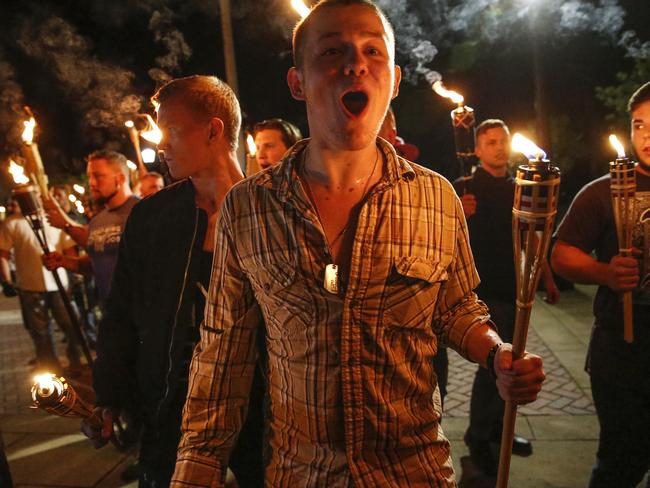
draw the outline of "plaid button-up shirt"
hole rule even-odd
[[[332,260],[320,222],[296,174],[309,141],[298,143],[282,163],[235,186],[225,200],[218,225],[212,277],[204,323],[190,371],[190,384],[173,486],[221,486],[231,450],[244,417],[257,354],[256,335],[265,327],[270,405],[270,461],[266,469],[266,484],[272,487],[348,487],[455,486],[449,444],[439,425],[440,411],[433,399],[437,384],[432,364],[440,338],[463,355],[467,354],[467,340],[473,329],[488,320],[487,309],[472,291],[479,282],[471,254],[463,211],[451,185],[437,174],[398,157],[390,144],[377,140],[386,161],[383,179],[373,188],[361,208],[353,246],[348,283],[338,297],[323,288],[324,269]]]

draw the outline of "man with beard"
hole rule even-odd
[[[611,176],[606,175],[588,184],[578,193],[557,231],[557,241],[551,257],[552,266],[558,274],[571,281],[599,285],[593,307],[595,319],[590,342],[586,369],[590,376],[593,397],[600,425],[600,435],[596,461],[589,484],[590,488],[616,487],[635,488],[650,468],[650,151],[650,83],[646,83],[633,94],[628,105],[631,121],[631,141],[637,157],[635,206],[632,256],[623,255],[619,251],[610,191]],[[625,292],[633,292],[634,342],[628,343],[624,340],[621,295]]]
[[[59,226],[78,243],[86,248],[88,254],[80,257],[69,257],[55,252],[44,256],[44,265],[51,270],[61,266],[75,273],[94,274],[101,306],[103,306],[110,288],[114,268],[116,264],[120,239],[127,219],[134,205],[139,201],[133,194],[129,182],[129,171],[126,158],[120,153],[109,150],[97,150],[87,157],[87,173],[91,195],[96,204],[105,207],[86,225],[78,224],[62,217],[63,210],[50,199],[45,205],[50,223],[55,226]]]
[[[124,230],[111,289],[100,326],[93,386],[97,394],[96,414],[105,420],[104,432],[91,431],[85,424],[85,432],[102,444],[111,434],[111,419],[117,412],[126,411],[143,423],[140,454],[140,487],[167,487],[173,472],[180,432],[181,415],[187,392],[188,370],[193,349],[199,337],[199,325],[203,319],[206,289],[209,285],[216,222],[221,203],[231,187],[243,177],[236,155],[241,119],[239,104],[233,91],[218,78],[209,76],[193,76],[173,80],[159,89],[152,99],[158,110],[158,124],[162,133],[159,151],[175,183],[144,199],[134,207]],[[261,420],[261,397],[264,388],[259,386],[250,394],[255,397],[250,435],[243,434],[239,440],[239,450],[228,460],[241,487],[254,487],[262,485]]]
[[[391,99],[397,95],[401,69],[394,64],[394,33],[384,14],[370,0],[326,0],[319,2],[293,32],[294,66],[287,75],[292,97],[306,102],[311,139],[299,141],[280,163],[236,185],[224,200],[217,228],[213,269],[200,341],[193,357],[173,487],[222,486],[229,456],[245,416],[258,353],[258,339],[262,334],[268,373],[270,459],[266,465],[265,484],[274,488],[318,486],[456,486],[448,442],[439,426],[440,410],[433,399],[437,387],[432,366],[439,336],[466,357],[494,371],[503,397],[518,404],[535,400],[544,378],[541,358],[528,353],[513,362],[510,345],[503,344],[489,321],[487,310],[472,291],[478,283],[461,207],[450,184],[438,175],[397,156],[392,146],[377,135]]]

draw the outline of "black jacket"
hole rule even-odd
[[[201,258],[201,250],[207,227],[207,214],[196,207],[194,187],[188,179],[168,187],[136,204],[128,219],[121,239],[118,259],[99,332],[97,348],[98,355],[94,370],[94,387],[97,394],[97,405],[128,410],[144,422],[143,444],[171,444],[165,448],[175,450],[180,430],[181,412],[187,389],[188,364],[191,354],[188,339],[195,343],[199,337],[194,309]]]

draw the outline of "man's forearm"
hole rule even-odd
[[[483,367],[487,366],[486,362],[490,351],[494,346],[503,342],[496,331],[486,323],[485,323],[473,329],[470,333],[470,336],[467,341],[467,347],[468,359],[477,363]]]
[[[8,259],[4,256],[0,256],[0,279],[2,283],[10,283],[12,282],[9,263]]]
[[[605,285],[607,284],[607,276],[608,264],[598,261],[590,255],[578,248],[565,243],[559,240],[555,245],[551,257],[551,266],[556,273],[566,279],[575,283]]]
[[[63,267],[68,270],[72,272],[81,274],[88,275],[92,274],[92,266],[90,258],[86,255],[79,257],[67,256],[63,256]]]
[[[83,247],[87,246],[89,230],[88,232],[88,227],[89,226],[75,223],[70,223],[72,224],[67,224],[64,230],[79,246]]]

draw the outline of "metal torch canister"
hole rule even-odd
[[[52,373],[48,373],[43,375],[37,376],[31,390],[33,405],[36,408],[40,408],[49,413],[64,417],[76,417],[89,419],[94,428],[102,428],[102,420],[93,415],[93,410],[92,406],[78,396],[73,387],[62,377],[58,377]]]
[[[632,245],[635,211],[636,173],[636,163],[626,158],[619,158],[609,163],[611,199],[620,254],[624,256],[632,256]],[[633,321],[633,301],[632,292],[623,292],[624,340],[629,343],[634,341]]]
[[[518,332],[524,336],[513,338],[513,354],[518,358],[524,351],[529,319],[543,264],[546,258],[552,234],[559,196],[560,174],[559,168],[552,166],[549,160],[538,159],[519,166],[516,173],[512,226],[517,295],[517,316],[514,334]],[[520,350],[515,346],[521,344]]]
[[[461,104],[450,112],[454,134],[455,147],[457,160],[460,163],[462,172],[464,177],[469,177],[472,173],[472,167],[476,164],[475,149],[475,136],[474,132],[476,120],[474,110],[470,107]]]
[[[525,351],[531,311],[541,272],[551,239],[559,195],[560,171],[547,160],[540,158],[519,166],[516,173],[512,223],[514,259],[517,293],[516,314],[512,346],[513,359],[520,359]],[[506,402],[504,416],[498,475],[496,487],[501,488],[507,487],[517,411],[517,406],[512,402]]]
[[[39,217],[41,205],[38,199],[35,186],[31,184],[23,184],[21,185],[16,185],[12,190],[12,196],[19,206],[23,215],[27,218],[34,216]],[[39,230],[41,226],[40,219],[37,219],[37,223]]]

